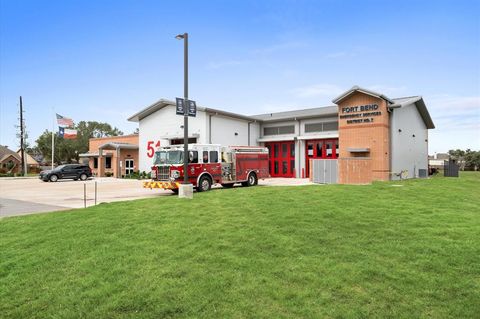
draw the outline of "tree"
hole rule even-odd
[[[72,140],[60,138],[55,133],[55,155],[54,162],[60,163],[65,162],[78,161],[79,157],[79,154],[88,152],[89,146],[89,139],[95,137],[103,137],[124,135],[122,131],[115,127],[112,128],[110,124],[93,121],[81,121],[73,127],[77,130],[77,138]],[[47,160],[51,160],[51,152],[52,142],[51,131],[45,130],[36,141],[36,148]]]
[[[451,150],[448,152],[452,159],[456,160],[459,165],[461,170],[465,170],[466,168],[470,170],[476,170],[480,169],[480,151],[473,151],[469,149],[465,150],[466,151],[458,149],[456,150]]]
[[[480,151],[473,151],[469,149],[468,148],[465,152],[465,167],[470,170],[479,170],[480,168]]]
[[[448,153],[450,155],[451,159],[455,160],[458,164],[460,168],[460,170],[464,170],[465,166],[465,162],[464,159],[465,155],[465,151],[458,149],[454,150],[449,150]]]

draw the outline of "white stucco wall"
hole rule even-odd
[[[153,158],[148,157],[147,151],[148,142],[153,141],[154,147],[159,140],[162,147],[163,146],[169,145],[169,139],[178,138],[183,138],[183,127],[184,120],[183,116],[176,115],[174,106],[167,106],[139,121],[139,169],[142,171],[149,171],[152,164]],[[204,111],[198,111],[196,117],[189,117],[189,136],[193,138],[194,134],[198,143],[206,143],[206,116]]]
[[[408,178],[418,177],[418,169],[428,169],[428,131],[425,124],[418,111],[415,104],[411,104],[398,109],[394,109],[391,115],[391,162],[392,166],[391,169],[392,173],[399,173],[404,170],[408,170]],[[399,178],[393,174],[391,178],[395,180]]]
[[[219,115],[212,115],[211,120],[211,144],[219,144],[223,146],[240,145],[244,146],[248,144],[248,122],[240,119],[231,118]],[[239,135],[235,135],[236,132]]]

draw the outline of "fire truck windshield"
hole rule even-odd
[[[173,150],[169,151],[159,151],[155,152],[154,163],[154,165],[169,164],[182,164],[183,162],[183,151],[176,150]]]

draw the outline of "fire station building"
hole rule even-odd
[[[428,129],[433,129],[434,125],[424,102],[421,96],[390,98],[382,94],[355,86],[332,101],[335,105],[308,109],[247,116],[204,107],[197,107],[197,116],[189,119],[189,143],[232,145],[262,145],[270,149],[270,176],[275,177],[313,177],[326,182],[352,184],[363,184],[378,180],[392,180],[406,178],[426,177],[428,170]],[[178,144],[183,144],[183,118],[175,113],[175,102],[162,99],[130,117],[128,121],[139,122],[139,170],[149,171],[156,147]]]

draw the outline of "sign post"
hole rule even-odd
[[[180,185],[179,190],[179,197],[186,198],[193,198],[193,185],[189,183],[188,174],[188,113],[187,109],[188,97],[188,33],[184,33],[176,36],[175,38],[180,40],[183,39],[184,41],[184,98],[182,102],[177,97],[177,109],[176,114],[184,116],[184,153],[183,160],[184,164],[183,166],[184,182]]]

